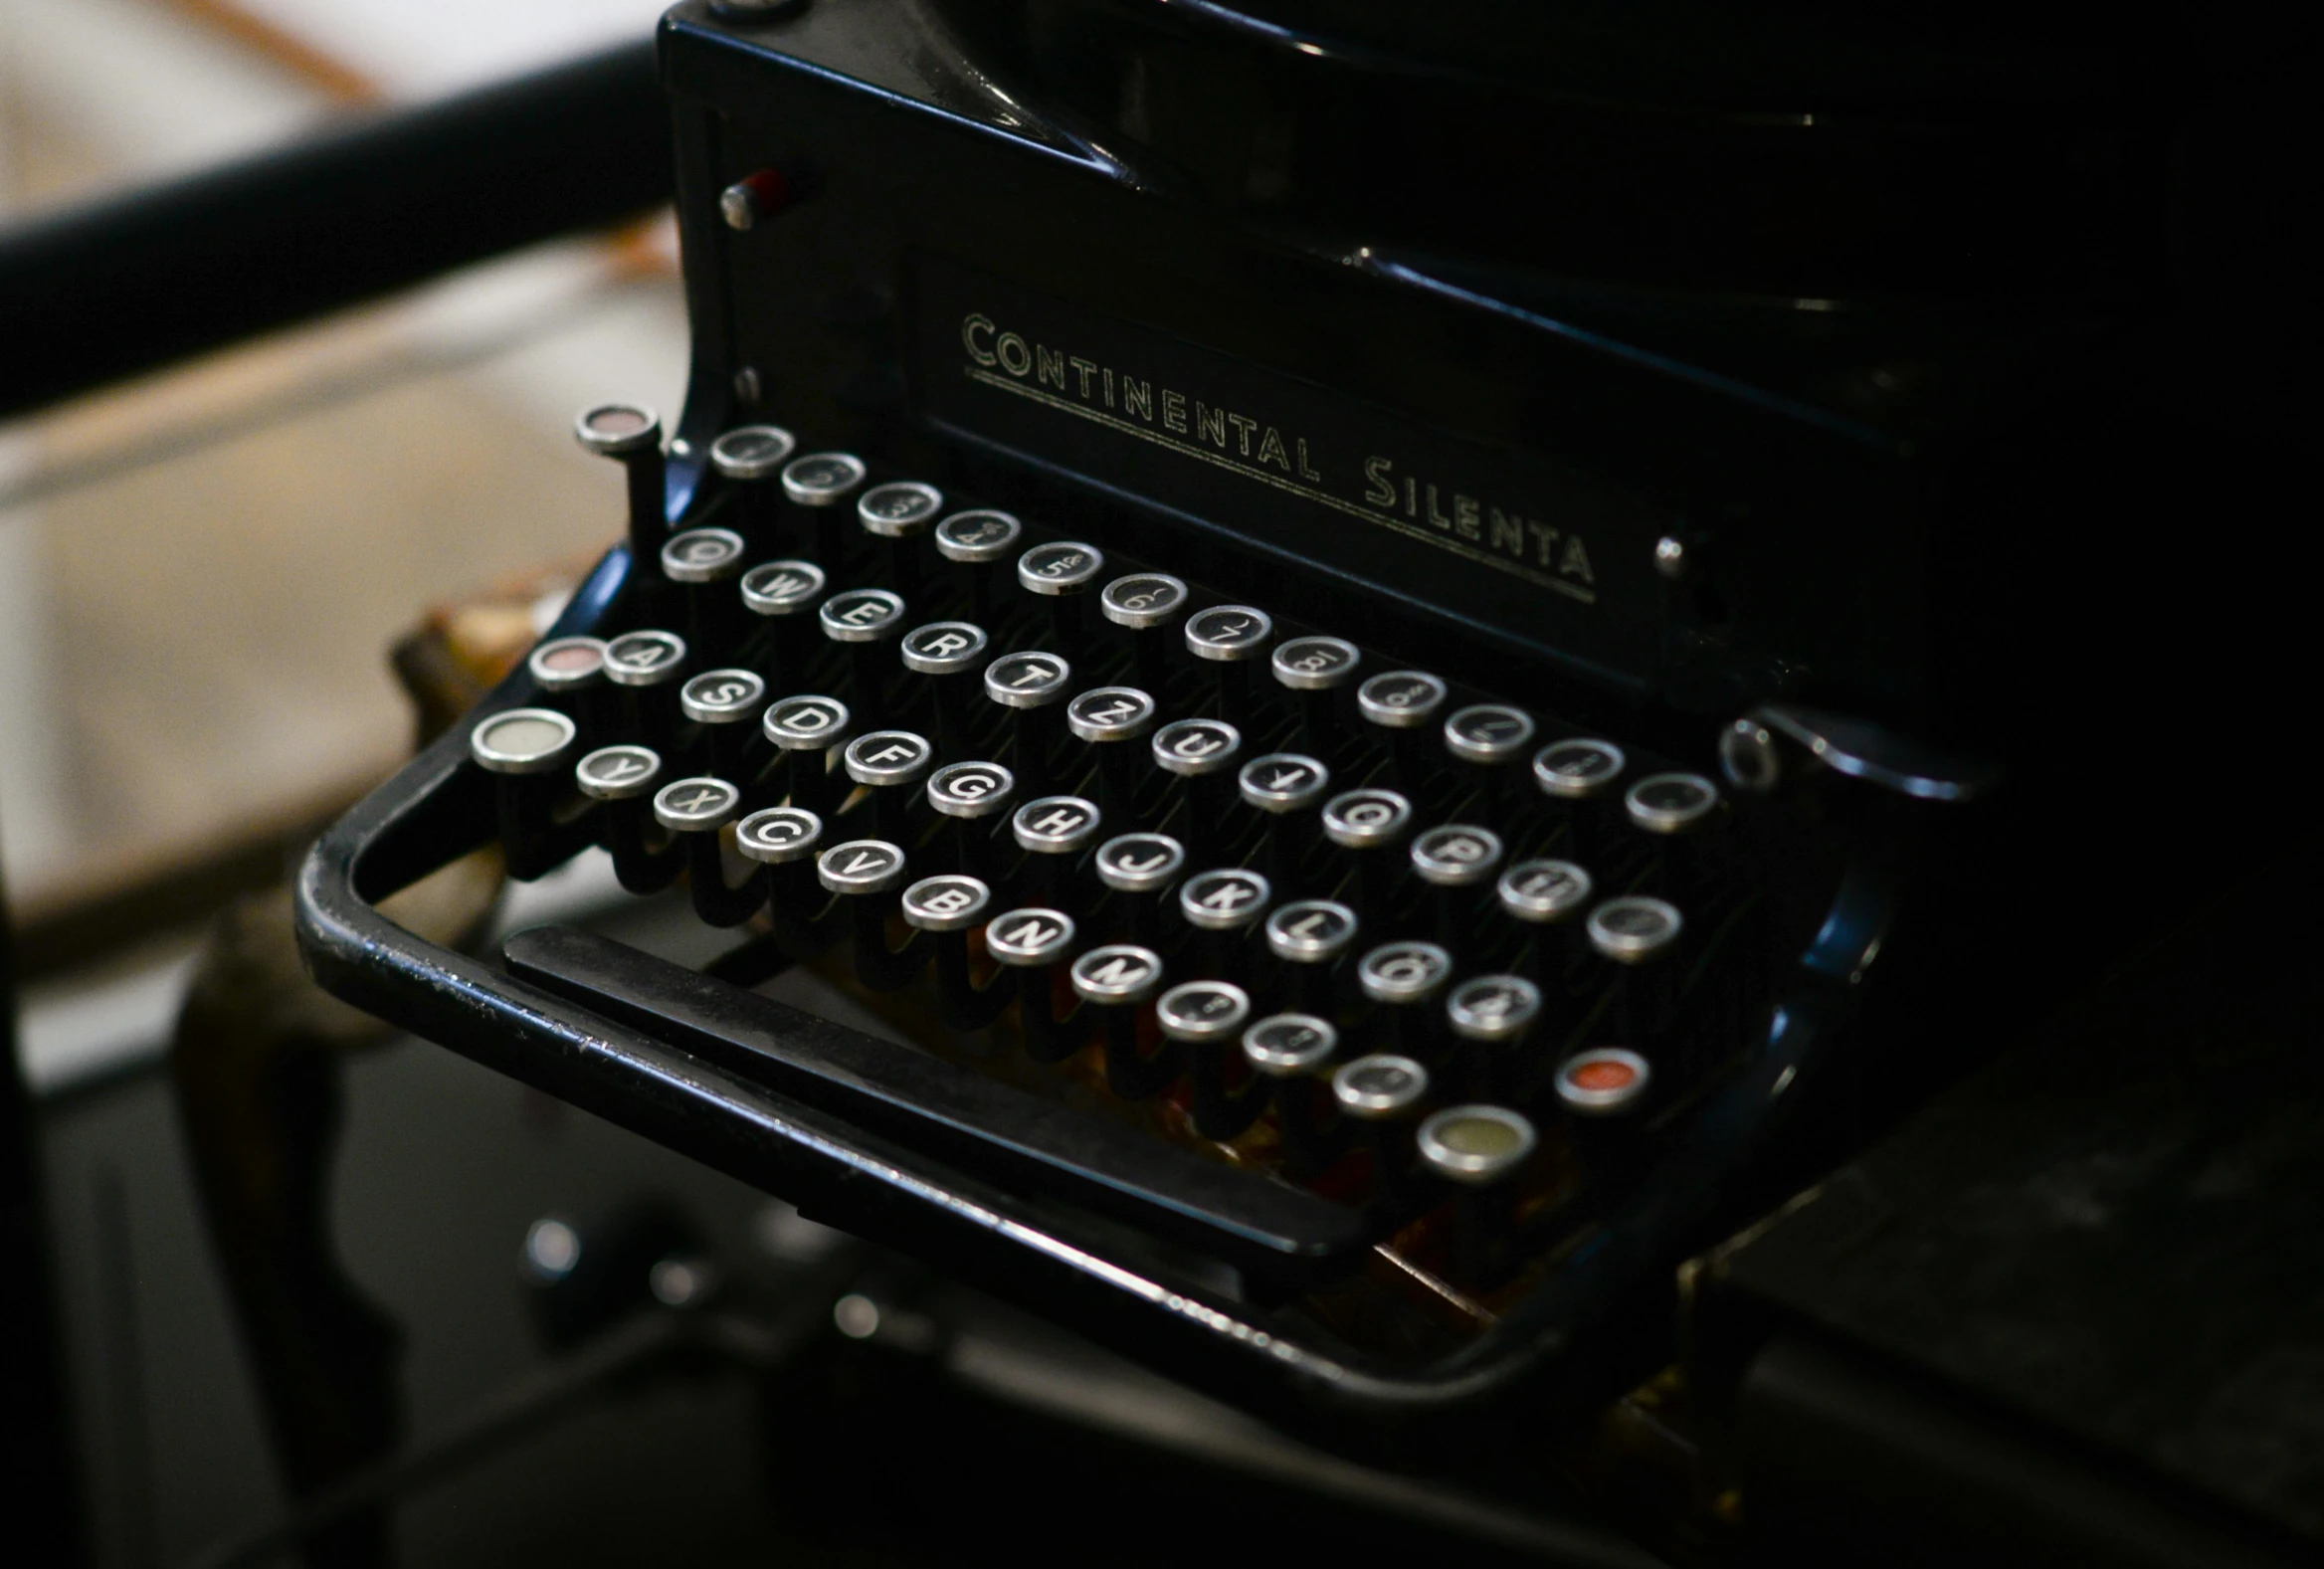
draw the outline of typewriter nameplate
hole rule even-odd
[[[1382,407],[1152,328],[1121,320],[934,258],[919,258],[920,402],[931,421],[1188,515],[1202,518],[1408,597],[1416,573],[1452,571],[1447,608],[1590,660],[1644,674],[1652,655],[1660,601],[1649,563],[1662,526],[1645,503],[1586,474],[1430,428]]]

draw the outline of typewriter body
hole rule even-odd
[[[1928,71],[1829,136],[1746,109],[1608,108],[1540,63],[1588,55],[1572,35],[1448,33],[1435,60],[1396,55],[1366,30],[1410,26],[1358,7],[1334,34],[1295,7],[683,5],[665,19],[694,373],[668,445],[650,410],[598,406],[579,435],[628,470],[631,524],[522,671],[321,842],[300,879],[301,937],[315,975],[346,999],[1335,1445],[1397,1439],[1468,1456],[1631,1387],[1669,1357],[1678,1266],[1843,1154],[1915,1084],[1958,1068],[2037,991],[2038,943],[1991,915],[2059,769],[2034,736],[2050,667],[2021,613],[2076,554],[2057,508],[2130,492],[2075,432],[2119,428],[2079,388],[2119,350],[2121,316],[2089,306],[2148,287],[2135,215],[2151,140],[2125,109],[2136,62],[2080,75],[2042,132],[2008,72]],[[699,971],[581,931],[531,930],[483,957],[431,948],[377,914],[384,894],[494,840],[522,879],[602,848],[633,892],[684,898],[728,946]],[[804,966],[881,1019],[879,1036],[794,1010],[753,988]],[[1855,61],[1793,56],[1733,99],[1831,102],[1813,73]],[[1706,51],[1701,73],[1761,71],[1745,38]]]

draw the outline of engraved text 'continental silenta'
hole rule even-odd
[[[1415,475],[1391,454],[1367,453],[1352,461],[1331,456],[1325,440],[1282,430],[1259,412],[1213,404],[1196,390],[1168,386],[1127,366],[1103,363],[1008,329],[983,312],[973,310],[962,319],[960,338],[969,379],[1162,447],[1333,509],[1435,544],[1590,605],[1597,597],[1589,551],[1579,534],[1517,510],[1509,498],[1472,494],[1454,478]]]

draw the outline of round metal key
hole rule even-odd
[[[1104,570],[1104,556],[1095,546],[1073,541],[1058,541],[1033,546],[1021,555],[1018,562],[1018,582],[1030,593],[1051,597],[1083,593]]]
[[[1382,1120],[1403,1116],[1416,1109],[1429,1093],[1430,1077],[1424,1066],[1405,1056],[1376,1053],[1343,1065],[1332,1076],[1333,1095],[1344,1114],[1362,1120]]]
[[[942,933],[968,930],[983,920],[994,897],[989,886],[979,879],[963,875],[943,875],[914,882],[904,892],[900,901],[901,914],[906,923],[920,930]]]
[[[471,733],[471,758],[487,771],[510,776],[546,773],[559,768],[577,737],[577,727],[569,717],[552,709],[529,707],[504,710],[480,721]]]
[[[1173,837],[1156,833],[1135,833],[1115,837],[1100,844],[1093,861],[1099,879],[1108,887],[1125,892],[1140,893],[1156,891],[1166,887],[1182,874],[1187,858],[1183,846]]]
[[[853,718],[847,705],[835,697],[803,693],[779,699],[767,708],[762,719],[762,733],[780,749],[791,751],[829,748],[847,735]]]
[[[1100,611],[1108,621],[1136,630],[1146,630],[1165,625],[1185,612],[1191,597],[1187,583],[1177,577],[1162,573],[1136,573],[1113,579],[1100,593]]]
[[[689,679],[680,689],[680,707],[686,717],[700,724],[722,724],[742,722],[755,715],[765,696],[765,682],[754,673],[740,668],[708,672]]]
[[[1198,777],[1216,774],[1232,766],[1241,744],[1241,736],[1236,727],[1221,720],[1198,718],[1173,721],[1153,733],[1152,750],[1157,765],[1169,772],[1186,777]]]
[[[1062,911],[1038,907],[1015,909],[994,918],[986,928],[987,951],[996,962],[1011,967],[1023,968],[1047,965],[1065,957],[1075,937],[1075,922]]]
[[[1405,729],[1421,727],[1429,723],[1448,697],[1448,687],[1440,678],[1418,671],[1396,671],[1374,676],[1363,683],[1358,691],[1359,712],[1370,722],[1388,728]]]
[[[1451,978],[1453,962],[1447,949],[1431,941],[1405,940],[1381,945],[1366,952],[1357,965],[1358,983],[1365,997],[1377,1003],[1399,1005],[1422,1001],[1434,994]]]
[[[1185,624],[1185,640],[1188,650],[1198,658],[1216,662],[1240,662],[1257,658],[1273,636],[1272,620],[1264,612],[1249,606],[1215,606],[1192,615]]]
[[[712,444],[709,457],[712,465],[723,478],[739,482],[756,482],[775,477],[796,450],[796,439],[788,430],[771,425],[737,427],[720,435]]]
[[[625,743],[598,748],[585,755],[575,766],[575,784],[582,794],[595,800],[614,801],[637,799],[653,790],[664,766],[659,754],[645,746]]]
[[[1275,648],[1270,657],[1270,667],[1277,684],[1294,690],[1329,690],[1341,686],[1354,676],[1361,663],[1361,655],[1353,644],[1335,637],[1307,636],[1286,641]]]
[[[827,889],[840,894],[866,894],[883,892],[900,885],[906,874],[906,856],[902,848],[886,841],[866,839],[843,843],[821,853],[817,862],[819,880]]]
[[[664,544],[660,559],[665,576],[677,583],[705,584],[726,580],[741,573],[747,546],[739,534],[721,527],[700,527],[675,534]]]
[[[786,497],[795,504],[808,507],[825,507],[839,504],[862,485],[867,475],[865,463],[853,454],[828,452],[803,456],[792,461],[781,471],[781,482]]]
[[[815,854],[824,830],[820,816],[808,810],[791,807],[775,807],[752,813],[736,826],[736,847],[745,858],[765,865],[785,865],[804,860]]]
[[[674,679],[683,667],[688,651],[684,640],[676,633],[660,630],[642,630],[618,636],[607,644],[604,669],[608,679],[618,685],[634,687],[653,687]]]
[[[954,514],[943,519],[935,528],[934,539],[939,553],[948,559],[963,563],[982,563],[1002,559],[1014,550],[1023,533],[1022,523],[1012,514],[995,510],[974,510]]]
[[[1551,743],[1536,753],[1532,766],[1536,784],[1547,794],[1559,800],[1580,801],[1598,795],[1614,782],[1627,766],[1628,758],[1622,748],[1611,742],[1593,738],[1574,738]]]
[[[987,656],[990,641],[984,630],[968,622],[940,622],[923,625],[905,634],[900,645],[900,657],[905,668],[916,673],[937,676],[965,674],[981,667]]]
[[[790,616],[806,611],[824,592],[827,577],[820,567],[804,560],[788,559],[765,563],[751,568],[741,578],[741,595],[746,607],[758,615],[774,617]]]
[[[1010,770],[995,762],[973,761],[947,765],[930,776],[926,788],[927,801],[938,814],[957,819],[970,820],[987,817],[1003,809],[1013,795],[1016,780]]]
[[[943,495],[935,487],[919,482],[895,482],[876,486],[863,492],[856,503],[859,520],[868,533],[886,538],[912,538],[929,531],[943,508]]]
[[[1001,656],[985,667],[984,682],[987,697],[1012,708],[1041,708],[1064,699],[1072,682],[1071,665],[1062,657],[1042,651],[1022,651]]]

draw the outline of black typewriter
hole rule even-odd
[[[679,5],[664,22],[694,361],[682,419],[615,402],[582,413],[577,437],[626,472],[629,527],[519,673],[321,841],[301,876],[301,934],[315,975],[345,999],[1283,1421],[1346,1445],[1397,1432],[1440,1447],[1590,1408],[1668,1358],[1678,1267],[1863,1136],[1866,1082],[1971,1057],[2036,966],[1990,891],[2016,849],[2008,801],[2043,801],[2024,607],[2053,592],[2051,514],[2152,481],[2096,478],[2086,386],[2149,276],[2141,55],[2040,38],[2010,69],[1940,50],[1856,93],[1889,37],[1779,47],[1764,15],[1671,35],[1686,60],[1623,58],[1571,8],[1146,4]],[[524,930],[482,959],[427,946],[376,912],[388,892],[493,841],[518,880],[601,850],[630,893],[681,897],[724,946],[699,970],[576,928]],[[872,1011],[878,1035],[800,1011],[758,988],[802,966]]]

